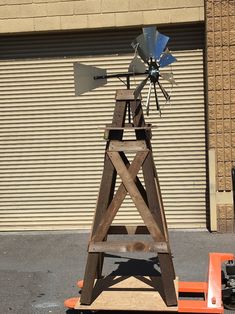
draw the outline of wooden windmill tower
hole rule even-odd
[[[126,295],[130,292],[124,283],[127,278],[110,279],[107,287],[107,278],[102,278],[102,271],[105,252],[148,252],[155,253],[158,260],[161,272],[161,285],[160,310],[164,310],[168,307],[175,311],[177,303],[175,284],[175,275],[169,241],[167,227],[157,172],[154,164],[151,145],[151,125],[145,123],[141,100],[139,96],[143,87],[149,81],[149,90],[147,102],[147,114],[150,101],[151,88],[154,89],[157,108],[160,112],[159,104],[157,98],[156,85],[160,88],[167,101],[169,96],[159,81],[160,77],[173,83],[173,77],[171,73],[160,74],[160,68],[166,66],[176,60],[165,47],[170,37],[161,34],[153,27],[143,28],[143,34],[137,37],[132,44],[142,61],[135,55],[127,73],[107,75],[105,71],[97,68],[79,64],[75,64],[75,73],[80,77],[90,77],[83,82],[77,78],[76,83],[77,95],[85,91],[104,84],[109,77],[127,77],[127,89],[116,91],[115,104],[112,123],[106,126],[105,131],[106,146],[103,173],[88,248],[88,254],[81,297],[75,308],[84,310],[85,309],[116,309],[113,305],[109,308],[108,302],[113,303],[114,295],[118,297],[118,293],[107,296],[110,300],[102,299],[102,289],[119,286],[121,281],[125,285],[120,288],[126,290],[126,294],[120,296],[123,307],[117,306],[117,309],[129,310],[128,301],[124,301]],[[112,226],[113,221],[127,194],[130,196],[136,208],[143,220],[144,226],[130,229],[126,226]],[[152,241],[109,241],[109,234],[127,234],[131,232],[135,233],[150,234]],[[130,77],[134,75],[145,75],[146,77],[135,90],[130,90]],[[131,129],[135,135],[134,140],[124,140],[124,134]],[[150,277],[149,282],[152,290],[157,290],[153,281]],[[95,296],[97,285],[101,288],[100,297]],[[127,156],[130,152],[135,154],[131,163]],[[147,280],[142,278],[142,284],[137,284],[137,290],[143,288],[143,282]],[[143,182],[137,177],[141,169],[143,174]],[[117,186],[117,176],[121,178],[121,184]],[[129,283],[133,289],[134,284],[129,277]],[[155,297],[148,304],[155,303]],[[129,294],[128,298],[133,297]]]

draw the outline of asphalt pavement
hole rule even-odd
[[[5,314],[9,313],[14,314],[44,314],[49,313],[58,314],[73,313],[64,308],[63,303],[65,299],[78,295],[78,289],[76,285],[77,280],[83,278],[84,271],[86,260],[86,252],[89,235],[89,232],[78,232],[30,232],[8,233],[0,233],[0,313]],[[170,231],[170,241],[174,264],[176,273],[180,280],[197,281],[205,281],[207,277],[208,257],[208,252],[226,252],[235,253],[235,234],[220,234],[210,233],[206,231]],[[104,274],[114,273],[129,274],[141,274],[153,266],[151,258],[154,255],[148,254],[107,254],[104,265]],[[144,236],[137,236],[142,239]]]

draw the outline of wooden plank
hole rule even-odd
[[[131,235],[138,234],[149,234],[149,232],[148,228],[144,225],[133,226],[131,225],[113,225],[109,227],[108,234],[127,234]]]
[[[116,172],[106,152],[105,156],[103,173],[96,209],[92,228],[91,237],[95,233],[100,222],[113,197],[115,187],[116,177]],[[103,258],[103,253],[88,253],[88,255],[85,273],[84,280],[84,284],[81,296],[81,302],[84,304],[91,304],[94,281],[96,277],[98,278],[102,276]],[[126,109],[127,105],[125,101],[120,102],[116,102],[113,115],[112,126],[123,127],[125,122]],[[111,139],[121,140],[123,135],[123,130],[114,130],[109,132],[108,136],[110,140]],[[105,235],[102,240],[107,236]]]
[[[81,295],[81,304],[85,304],[87,305],[91,304],[92,300],[93,290],[95,279],[99,265],[100,253],[88,253],[87,261],[86,266],[85,272],[84,279],[83,287]]]
[[[106,152],[105,156],[103,173],[99,192],[97,202],[92,230],[92,235],[95,233],[98,226],[110,203],[113,197],[115,187],[116,177],[116,171],[107,153]]]
[[[154,166],[152,162],[152,160],[151,151],[150,151],[144,162],[142,167],[146,190],[149,208],[156,221],[157,222],[163,236],[163,238],[158,241],[164,240],[166,239],[165,234],[165,230],[163,225],[164,223],[163,218],[160,211],[160,202],[156,189],[154,173]]]
[[[113,118],[112,122],[112,126],[123,127],[125,122],[126,109],[127,105],[125,101],[118,101],[120,102],[116,102],[114,110]]]
[[[177,297],[174,285],[175,274],[173,264],[171,253],[170,254],[164,253],[159,253],[158,255],[159,265],[161,270],[162,284],[163,289],[165,297],[165,301],[168,306],[173,306],[177,304]]]
[[[167,241],[169,240],[169,236],[167,224],[164,208],[163,203],[161,192],[159,181],[157,175],[156,168],[155,170],[155,179],[154,177],[155,184],[157,195],[159,201],[159,205],[160,213],[162,218],[163,224],[163,226],[165,237]]]
[[[161,196],[160,191],[160,186],[158,191],[155,189],[157,188],[156,183],[155,170],[152,155],[150,151],[143,164],[143,174],[145,182],[147,197],[150,210],[158,223],[158,225],[162,232],[162,238],[158,239],[161,241],[168,241],[168,235],[167,228]],[[176,297],[174,289],[174,285],[173,281],[175,276],[174,268],[170,251],[170,248],[168,254],[158,254],[159,263],[162,275],[163,288],[167,305],[176,305]]]
[[[115,241],[111,241],[99,242],[90,241],[89,247],[88,251],[91,252],[149,252],[164,253],[168,252],[168,247],[166,243],[167,242],[160,242],[156,243],[156,242],[134,241],[127,241],[129,242],[123,241],[119,242]]]
[[[117,101],[124,100],[126,101],[131,100],[135,100],[134,94],[132,93],[134,93],[134,89],[125,89],[123,90],[117,90],[116,93],[115,98]],[[141,95],[139,95],[138,98],[139,101],[141,99]]]
[[[95,241],[102,241],[105,236],[107,235],[108,231],[109,228],[117,212],[126,196],[127,192],[127,191],[123,183],[122,182],[117,191],[110,204],[105,213],[104,213],[97,229],[97,232],[92,235],[92,240]],[[130,176],[134,179],[139,171],[140,168],[148,153],[149,152],[145,151],[143,152],[137,152],[137,153],[132,163],[129,167]]]
[[[137,101],[131,101],[130,104],[131,109],[133,118],[134,126],[137,127],[143,127],[145,126],[145,122],[142,107],[141,103],[138,99]]]
[[[133,118],[133,123],[135,128],[136,138],[139,140],[146,140],[148,145],[149,143],[150,145],[150,140],[152,136],[151,129],[147,128],[144,129],[147,125],[146,126],[145,121],[143,113],[142,106],[140,101],[132,101],[131,103],[130,101],[130,106]],[[151,148],[151,144],[150,146],[147,148]],[[144,128],[141,130],[141,127]]]
[[[108,152],[108,154],[117,172],[121,178],[134,203],[140,214],[145,224],[149,230],[154,240],[158,242],[160,240],[158,239],[163,239],[163,235],[156,222],[154,217],[150,211],[138,189],[133,179],[127,169],[125,165],[118,152]]]
[[[146,151],[147,149],[146,142],[142,140],[143,141],[133,140],[127,140],[123,141],[111,140],[109,144],[108,152],[109,151],[120,151],[129,152]]]
[[[133,124],[125,123],[124,126],[121,127],[117,126],[113,126],[113,124],[108,124],[105,126],[105,130],[131,130],[129,129],[138,130],[150,130],[155,127],[152,126],[152,124],[147,124],[143,126],[134,126]]]
[[[86,310],[95,311],[100,310],[115,311],[149,311],[172,312],[178,312],[178,306],[172,306],[170,307],[166,305],[162,296],[163,295],[160,277],[141,277],[137,276],[133,277],[114,277],[108,276],[98,281],[94,289],[94,300],[90,306],[85,306],[80,304],[79,300],[75,306],[75,310]],[[175,281],[175,290],[178,291],[178,278]]]
[[[105,154],[104,168],[101,183],[96,209],[93,222],[91,236],[95,233],[98,226],[113,196],[115,186],[116,176],[116,171],[107,154]],[[87,261],[84,278],[84,284],[82,292],[81,299],[83,304],[89,304],[91,303],[93,287],[95,278],[99,278],[102,276],[103,258],[103,253],[88,253]]]

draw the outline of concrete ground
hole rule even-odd
[[[34,233],[0,233],[0,313],[34,314],[50,313],[59,314],[66,313],[63,303],[66,298],[78,295],[78,290],[76,286],[77,279],[83,278],[86,256],[87,243],[89,234],[77,232],[48,232]],[[206,280],[207,274],[208,252],[228,252],[235,253],[235,234],[212,234],[205,231],[170,231],[170,238],[171,247],[174,257],[174,263],[177,276],[182,280],[191,280],[202,281]],[[133,273],[140,273],[147,268],[152,267],[151,256],[138,254],[139,261],[127,259],[129,255],[125,255],[121,258],[119,253],[105,258],[104,271],[107,274],[116,270],[123,273],[128,269]],[[67,313],[72,313],[72,311],[67,311]]]

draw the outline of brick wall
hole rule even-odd
[[[209,149],[214,149],[216,161],[215,163],[216,185],[216,190],[224,195],[232,189],[231,171],[232,165],[235,165],[235,0],[206,0],[207,57],[208,87],[208,115]],[[234,225],[234,213],[232,204],[228,202],[222,204],[217,202],[218,231],[231,231],[235,230]]]
[[[32,32],[37,31],[65,30],[76,29],[88,29],[106,27],[117,27],[153,24],[164,24],[184,22],[195,22],[204,21],[204,0],[105,0],[37,0],[0,0],[0,33]]]

